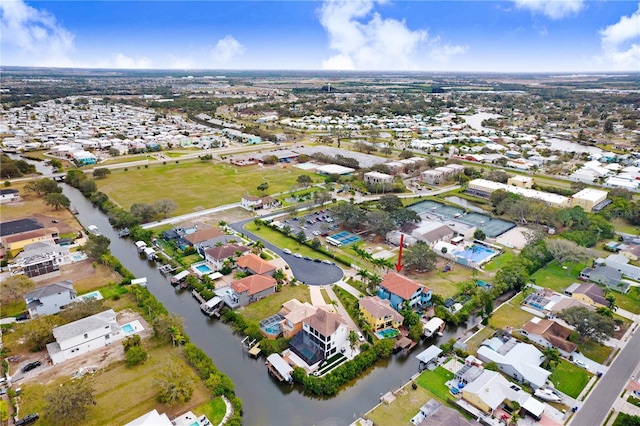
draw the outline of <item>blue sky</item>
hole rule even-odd
[[[494,72],[585,72],[640,71],[640,4],[636,1],[536,0],[486,1],[420,1],[328,0],[304,1],[46,1],[0,0],[0,65],[78,67],[178,69],[317,69]]]

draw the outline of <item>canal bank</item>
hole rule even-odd
[[[423,343],[408,357],[394,357],[381,363],[365,376],[353,382],[332,399],[307,398],[297,387],[278,385],[268,374],[263,360],[250,358],[242,349],[241,336],[234,335],[230,327],[216,320],[211,320],[201,313],[196,302],[188,291],[177,290],[169,284],[169,278],[161,275],[155,266],[140,258],[132,241],[128,239],[121,239],[110,225],[106,216],[89,202],[78,190],[63,184],[64,193],[78,212],[77,218],[83,226],[96,225],[102,234],[111,239],[110,250],[135,277],[147,277],[148,288],[167,310],[183,317],[186,331],[194,343],[205,351],[213,360],[217,367],[234,380],[236,393],[243,400],[244,414],[244,423],[248,425],[347,425],[378,403],[381,395],[402,385],[418,370],[418,361],[413,357],[433,341]],[[445,341],[465,332],[465,327],[455,330],[449,329],[440,340]]]

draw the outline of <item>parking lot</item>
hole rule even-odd
[[[339,223],[332,217],[327,209],[324,209],[317,212],[308,214],[300,217],[286,219],[282,221],[283,226],[288,225],[294,235],[300,233],[298,232],[303,231],[308,239],[312,239],[315,237],[325,237],[339,228]]]

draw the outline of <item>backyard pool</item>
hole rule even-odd
[[[393,338],[399,335],[399,334],[398,330],[392,328],[388,328],[386,329],[380,330],[374,333],[380,339],[386,339]]]
[[[202,264],[195,267],[201,274],[208,274],[213,272],[206,264]]]
[[[485,262],[498,253],[497,251],[477,244],[474,245],[465,249],[461,251],[455,252],[456,257],[460,257],[474,263],[479,264]]]
[[[140,322],[141,321],[135,320],[133,321],[128,323],[121,326],[121,329],[123,333],[127,336],[131,335],[135,333],[140,332],[144,330],[144,328]]]
[[[83,260],[87,259],[87,257],[84,253],[80,253],[76,252],[77,253],[73,253],[71,256],[73,262],[79,262]]]
[[[101,291],[95,291],[80,296],[79,295],[77,299],[84,300],[93,299],[97,300],[101,300],[104,298],[103,297],[100,292]]]

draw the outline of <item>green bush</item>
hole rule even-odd
[[[146,350],[141,346],[134,346],[125,351],[125,360],[127,367],[131,367],[142,364],[147,360],[148,356]]]

